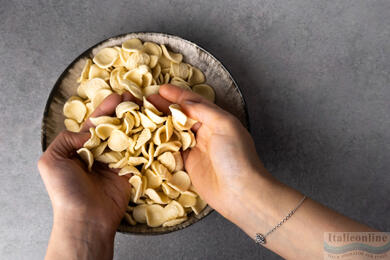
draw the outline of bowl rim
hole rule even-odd
[[[124,33],[106,38],[93,45],[78,55],[64,70],[57,79],[48,96],[42,117],[41,126],[41,146],[42,152],[45,152],[48,146],[47,141],[47,132],[44,118],[48,117],[51,104],[55,94],[61,84],[63,79],[68,72],[74,65],[77,62],[88,55],[93,49],[110,40],[125,37],[134,34],[150,34],[166,36],[183,41],[199,49],[216,60],[216,61],[225,71],[233,82],[234,87],[240,96],[245,114],[245,122],[244,126],[250,132],[250,124],[247,104],[240,88],[230,72],[223,64],[220,60],[201,46],[191,41],[176,35],[161,32],[145,31],[136,31],[134,32]],[[117,232],[129,235],[161,235],[184,229],[189,226],[194,224],[209,215],[214,211],[208,204],[207,206],[203,211],[204,215],[196,220],[188,222],[182,225],[176,227],[176,229],[170,229],[159,231],[142,232],[126,231],[122,229],[122,221],[117,230]]]

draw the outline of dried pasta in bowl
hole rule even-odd
[[[131,225],[144,224],[150,227],[171,227],[182,223],[187,220],[190,213],[199,214],[207,205],[194,190],[189,175],[185,172],[181,152],[196,146],[195,134],[190,129],[197,122],[186,116],[177,103],[169,106],[170,114],[164,114],[145,98],[148,96],[157,93],[161,84],[170,83],[195,92],[214,103],[215,95],[213,88],[205,83],[205,76],[201,70],[183,61],[183,55],[169,50],[166,46],[151,42],[143,42],[136,38],[122,42],[122,46],[109,47],[99,50],[93,59],[87,59],[78,81],[77,95],[70,97],[63,107],[63,113],[66,118],[64,124],[69,131],[78,132],[91,113],[97,108],[106,97],[113,93],[123,94],[126,90],[142,102],[142,106],[130,101],[120,103],[116,108],[114,116],[103,116],[89,119],[95,126],[89,129],[91,135],[89,139],[77,152],[90,171],[96,161],[107,164],[111,168],[119,169],[118,176],[128,175],[131,186],[131,198],[124,220]]]

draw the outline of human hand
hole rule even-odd
[[[52,203],[54,216],[54,223],[66,220],[68,223],[72,221],[79,223],[84,223],[91,226],[95,226],[101,231],[112,237],[114,234],[125,212],[130,196],[130,185],[128,181],[128,177],[121,176],[117,176],[114,171],[100,164],[93,168],[92,172],[88,172],[83,164],[77,157],[76,150],[82,147],[85,141],[87,141],[90,135],[88,129],[93,126],[88,119],[79,133],[75,133],[64,131],[59,134],[41,157],[38,163],[38,167]],[[91,117],[113,114],[117,105],[124,100],[130,100],[135,99],[127,92],[123,97],[117,94],[110,95],[93,113]]]
[[[170,85],[163,85],[159,91],[160,95],[156,95],[149,98],[160,110],[167,112],[170,103],[178,103],[188,116],[199,121],[193,129],[196,134],[196,146],[183,154],[185,167],[197,192],[212,207],[228,219],[236,224],[254,240],[257,233],[264,233],[270,230],[293,209],[302,198],[302,194],[278,181],[266,171],[257,155],[253,141],[248,132],[236,118],[224,110],[193,93]],[[308,198],[291,219],[269,237],[265,246],[285,258],[290,259],[317,259],[323,255],[323,235],[325,231],[359,231],[372,232],[373,230],[351,220],[313,201]]]
[[[257,189],[256,180],[269,177],[257,155],[253,140],[248,132],[237,118],[219,107],[196,94],[171,85],[164,85],[160,87],[159,95],[150,96],[148,99],[153,103],[161,110],[167,112],[170,103],[176,103],[180,105],[185,113],[190,117],[200,122],[193,129],[196,133],[196,146],[183,154],[185,167],[198,194],[213,208],[230,220],[235,221],[237,216],[236,212],[242,207],[243,200],[245,200],[243,195],[252,188]]]

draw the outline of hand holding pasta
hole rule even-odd
[[[192,183],[195,189],[198,193],[210,206],[229,219],[234,221],[240,214],[243,204],[244,196],[258,179],[268,176],[258,156],[251,136],[238,119],[229,113],[197,94],[171,85],[162,85],[159,92],[162,97],[170,102],[179,104],[187,115],[199,122],[194,128],[196,132],[196,146],[185,152],[184,159],[185,168],[191,178]],[[161,103],[163,104],[167,101],[160,101],[161,97],[157,96],[151,96],[150,99],[156,103],[156,106]]]
[[[126,177],[119,177],[110,168],[101,166],[94,168],[93,174],[89,174],[84,166],[77,157],[75,151],[83,147],[86,142],[91,139],[89,132],[73,133],[68,131],[64,131],[59,134],[39,160],[38,165],[39,169],[52,203],[54,216],[54,226],[65,221],[72,224],[65,227],[71,230],[73,223],[80,223],[91,230],[95,228],[103,233],[108,237],[113,237],[126,209],[130,196],[130,192],[131,186]],[[112,94],[98,107],[92,116],[98,117],[112,114],[115,110],[116,106],[122,101],[122,97],[117,94]]]

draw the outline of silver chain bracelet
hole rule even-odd
[[[264,235],[257,233],[255,238],[255,242],[259,244],[265,244],[266,242],[266,237],[276,230],[278,228],[291,217],[302,204],[305,201],[306,197],[307,196],[304,196],[294,209],[289,212],[283,219],[282,221],[281,221],[274,227]]]

